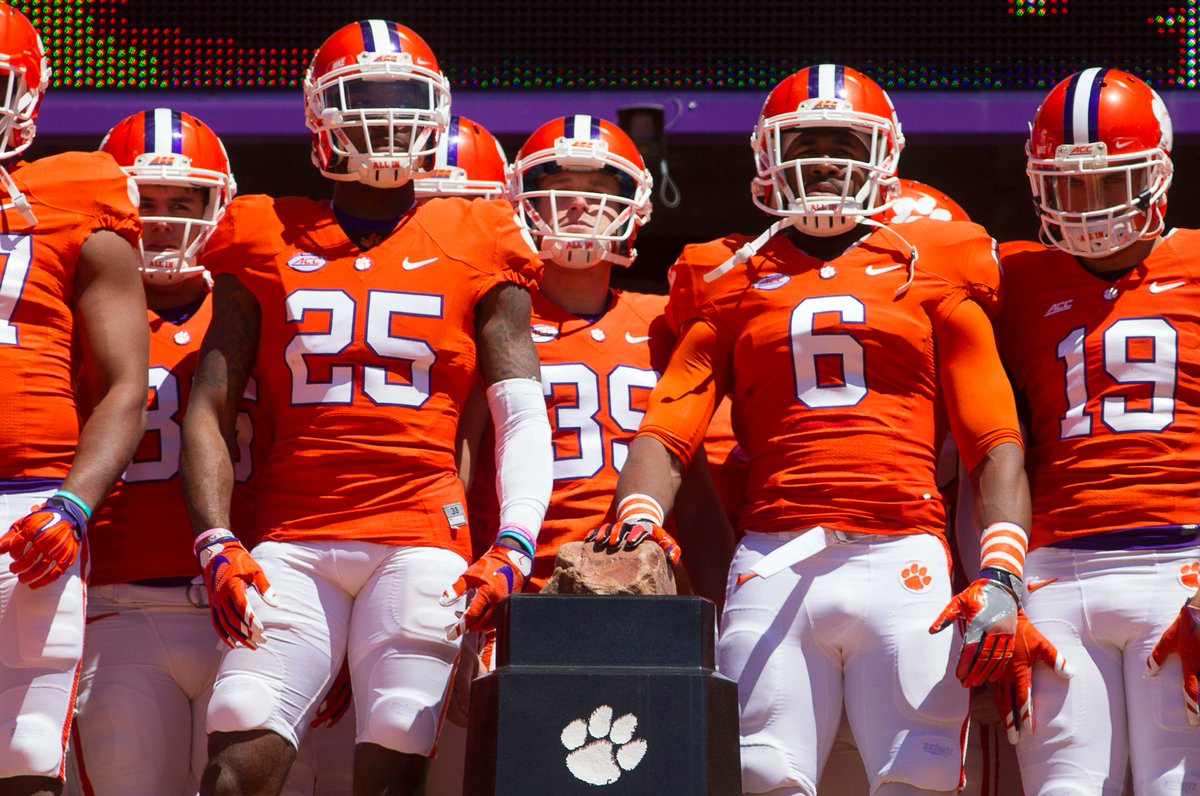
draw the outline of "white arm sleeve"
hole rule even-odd
[[[533,379],[514,378],[496,382],[486,389],[487,399],[495,431],[496,486],[500,507],[499,526],[515,524],[524,528],[536,539],[547,508],[552,489],[553,471],[553,456],[549,419],[541,384]]]

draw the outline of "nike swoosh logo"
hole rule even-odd
[[[1153,295],[1180,287],[1186,284],[1185,281],[1180,281],[1161,284],[1156,281],[1150,284],[1149,290]]]
[[[416,261],[410,261],[408,257],[405,257],[402,263],[402,268],[407,271],[414,270],[430,264],[436,262],[438,258],[434,257],[426,260]]]
[[[631,344],[638,344],[643,343],[649,340],[651,336],[633,336],[627,331],[625,334],[626,341]]]
[[[871,276],[883,274],[896,270],[902,267],[902,265],[895,265],[884,267],[876,267],[872,265],[869,265],[865,268],[867,275]]]
[[[1031,593],[1058,580],[1058,576],[1038,581],[1029,581],[1027,584],[1027,590]]]
[[[91,624],[102,619],[118,615],[119,612],[107,612],[85,618],[85,624]]]

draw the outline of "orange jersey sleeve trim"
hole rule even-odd
[[[649,408],[639,427],[638,433],[657,440],[687,467],[703,440],[707,427],[724,392],[722,388],[723,360],[716,330],[710,322],[696,319],[684,329],[665,371],[652,392]]]
[[[962,302],[937,329],[936,345],[941,385],[945,393],[948,418],[955,443],[970,473],[995,446],[1007,442],[1023,445],[1012,390],[997,351],[991,324],[983,308],[972,299]]]

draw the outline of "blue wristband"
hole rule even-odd
[[[523,528],[513,525],[508,525],[501,528],[494,543],[522,551],[527,554],[531,559],[535,556],[536,546],[531,534]],[[510,543],[501,540],[512,540]]]
[[[90,519],[92,514],[92,510],[82,498],[70,491],[60,488],[55,491],[53,496],[60,497],[68,500],[82,510],[86,519]]]

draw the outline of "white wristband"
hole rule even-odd
[[[617,505],[617,521],[621,522],[641,520],[648,520],[661,527],[665,522],[664,511],[661,505],[654,497],[641,493],[633,493],[622,499]]]
[[[980,568],[988,567],[1002,569],[1022,578],[1028,543],[1028,533],[1017,524],[1009,522],[995,522],[985,528],[981,536]]]

